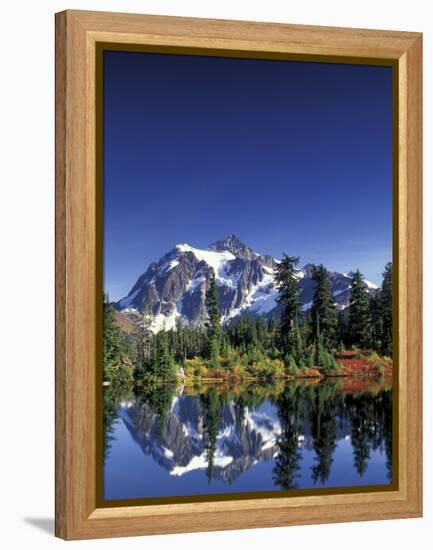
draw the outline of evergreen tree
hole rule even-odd
[[[351,440],[353,452],[354,465],[357,472],[362,478],[367,469],[371,450],[371,442],[373,434],[373,423],[370,418],[369,403],[366,401],[372,397],[361,396],[358,400],[354,402],[354,405],[350,412],[351,428]]]
[[[142,315],[140,323],[135,334],[135,376],[137,378],[146,374],[149,370],[152,353],[152,349],[153,335],[151,331],[152,323],[152,317],[145,311]]]
[[[213,273],[210,277],[209,286],[206,297],[206,304],[208,316],[208,322],[206,323],[207,331],[207,341],[206,352],[207,358],[211,360],[214,364],[218,364],[221,345],[221,328],[220,324],[221,318],[218,301],[218,294],[215,280],[215,276]]]
[[[299,448],[299,436],[301,432],[299,418],[299,414],[296,396],[291,394],[287,388],[277,400],[278,411],[281,427],[281,433],[277,443],[278,449],[273,469],[273,477],[274,483],[284,489],[289,489],[296,488],[298,485],[297,479],[301,477],[301,464],[302,454]]]
[[[348,343],[348,308],[337,311],[337,320],[336,339],[339,344],[339,348],[344,348],[344,345]]]
[[[105,381],[131,381],[133,377],[133,368],[131,363],[126,360],[128,347],[125,336],[115,322],[114,318],[115,312],[108,299],[108,295],[104,296],[103,315],[103,373]]]
[[[266,340],[267,324],[265,319],[261,314],[255,321],[255,323],[257,339],[258,344],[263,348],[266,346]]]
[[[381,350],[383,354],[392,357],[392,336],[393,314],[393,288],[392,265],[390,261],[385,267],[381,289],[381,300],[382,334],[381,342],[382,348]]]
[[[383,325],[382,306],[382,302],[380,294],[376,295],[372,295],[369,302],[371,322],[371,346],[376,350],[382,350]]]
[[[368,290],[362,274],[357,270],[352,279],[352,292],[350,301],[348,335],[351,344],[360,346],[364,348],[371,346],[371,338],[372,332]]]
[[[298,282],[295,276],[295,268],[299,261],[299,257],[290,257],[283,253],[283,258],[277,265],[275,269],[275,281],[279,296],[276,301],[283,306],[280,323],[280,345],[283,356],[292,353],[293,349],[293,340],[291,343],[291,337],[299,312],[300,307]]]
[[[164,329],[156,335],[156,343],[154,356],[152,364],[152,370],[154,375],[163,379],[173,379],[176,375],[176,368],[173,357],[170,352],[167,332]]]
[[[227,334],[222,334],[221,339],[221,354],[226,357],[230,350],[230,343]]]
[[[201,399],[204,411],[203,426],[206,439],[206,445],[205,443],[207,466],[206,473],[210,485],[211,482],[213,471],[217,437],[218,433],[218,423],[220,404],[220,399],[217,390],[211,387]]]
[[[337,437],[336,412],[333,408],[333,399],[328,398],[324,400],[323,404],[319,410],[312,409],[311,413],[311,433],[313,440],[313,446],[315,453],[315,463],[312,469],[312,478],[315,483],[319,481],[324,485],[330,475],[334,452],[337,446]],[[318,389],[318,395],[320,390]]]
[[[288,374],[294,376],[298,371],[298,364],[294,358],[292,354],[286,354],[285,358],[284,359],[285,366]]]
[[[328,272],[323,265],[313,266],[312,275],[312,279],[316,284],[311,308],[310,312],[311,318],[310,324],[312,333],[319,329],[322,337],[322,342],[325,349],[329,350],[335,343],[337,323],[337,316],[332,294],[331,285]]]
[[[137,408],[137,413],[136,422],[138,419],[138,424],[143,430],[143,420],[145,426],[155,415],[157,419],[156,428],[156,435],[160,438],[166,433],[167,425],[167,420],[176,391],[176,387],[171,384],[146,384],[135,388],[135,404]],[[149,419],[146,421],[146,417]]]
[[[115,431],[116,420],[118,419],[118,410],[119,404],[118,389],[113,386],[111,386],[104,389],[103,398],[103,423],[104,445],[104,464],[109,457],[112,444],[116,439],[114,435]]]
[[[266,344],[267,348],[275,352],[279,351],[277,350],[279,343],[279,324],[275,318],[268,319],[267,329]]]

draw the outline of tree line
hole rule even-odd
[[[204,447],[206,454],[206,472],[209,482],[215,477],[215,457],[218,436],[225,408],[234,405],[236,430],[240,439],[245,428],[244,417],[246,410],[257,410],[266,399],[276,406],[281,429],[276,445],[273,478],[275,485],[283,489],[297,488],[302,469],[302,455],[299,443],[301,437],[310,437],[314,458],[310,474],[314,484],[325,486],[331,473],[338,441],[342,436],[341,430],[346,425],[352,448],[354,470],[362,477],[367,470],[372,451],[383,449],[385,453],[388,478],[392,481],[392,391],[383,389],[376,394],[368,392],[353,394],[338,391],[338,382],[329,381],[315,385],[301,384],[288,384],[274,394],[268,385],[262,388],[246,388],[240,392],[222,392],[213,387],[202,389],[199,394],[199,412],[202,422]],[[131,387],[131,397],[137,410],[135,417],[137,430],[142,426],[148,426],[149,419],[157,418],[157,435],[164,440],[170,429],[169,417],[176,389],[172,384],[156,387]],[[105,457],[109,456],[113,435],[113,426],[119,404],[110,393],[106,394],[104,415]]]
[[[179,321],[176,330],[162,330],[154,335],[152,331],[152,316],[145,311],[132,334],[127,334],[119,328],[114,318],[115,313],[106,296],[104,303],[104,379],[120,381],[150,377],[169,379],[176,378],[179,367],[191,365],[196,368],[232,369],[236,367],[252,370],[258,366],[266,373],[272,373],[279,369],[289,374],[315,367],[330,373],[338,371],[338,366],[335,357],[338,352],[351,347],[374,350],[384,356],[392,357],[392,263],[385,266],[381,288],[374,292],[370,292],[359,269],[352,276],[350,306],[343,310],[338,310],[334,302],[330,274],[323,265],[313,266],[311,277],[315,285],[310,310],[303,311],[299,297],[299,281],[296,268],[300,257],[290,257],[285,254],[275,268],[275,277],[280,315],[267,319],[261,316],[255,318],[244,316],[221,325],[221,315],[218,299],[218,290],[214,276],[210,277],[206,300],[207,319],[204,326],[189,326]]]

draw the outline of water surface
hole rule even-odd
[[[215,385],[192,388],[186,387],[159,386],[152,389],[112,387],[104,390],[105,409],[104,420],[104,500],[277,490],[298,488],[341,487],[391,483],[392,415],[392,393],[390,387],[379,381],[365,383],[345,379],[316,383],[291,383],[280,385],[234,387]]]

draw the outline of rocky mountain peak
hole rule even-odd
[[[209,249],[217,252],[221,252],[226,251],[230,252],[237,257],[248,260],[254,259],[258,256],[252,249],[245,244],[234,234],[230,234],[222,240],[219,240],[209,245]]]
[[[315,266],[313,263],[307,263],[301,268],[301,272],[303,273],[305,277],[311,278],[312,274],[313,274],[313,270]]]
[[[156,261],[151,263],[147,269],[138,279],[127,296],[118,301],[114,306],[132,323],[137,322],[142,312],[148,312],[153,318],[152,331],[175,329],[180,324],[203,326],[207,320],[206,296],[211,275],[215,277],[222,322],[226,323],[242,315],[255,316],[262,315],[268,318],[280,316],[281,308],[277,301],[278,291],[275,285],[274,269],[278,262],[272,257],[264,254],[257,254],[234,234],[230,234],[225,238],[212,244],[206,249],[196,248],[186,243],[180,244]],[[349,274],[329,273],[335,303],[340,310],[346,308],[350,301],[352,281]],[[309,263],[298,270],[299,294],[300,301],[304,310],[310,309],[316,285],[312,279],[313,264]],[[376,292],[377,286],[365,281],[370,292]]]

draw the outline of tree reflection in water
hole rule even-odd
[[[383,466],[383,483],[392,481],[392,390],[381,381],[370,382],[363,388],[351,392],[340,379],[317,383],[292,383],[265,386],[251,385],[238,386],[216,385],[178,388],[174,386],[158,385],[151,387],[109,387],[104,390],[104,462],[109,465],[116,443],[116,435],[120,423],[126,427],[133,441],[156,464],[168,472],[167,484],[185,475],[193,475],[197,491],[206,492],[206,486],[200,480],[204,478],[209,490],[215,483],[220,488],[241,483],[243,476],[258,464],[270,464],[269,473],[261,473],[261,488],[264,474],[269,477],[265,484],[270,489],[288,489],[329,485],[330,475],[347,471],[348,480],[357,475],[361,485],[374,455],[387,457]],[[351,445],[351,452],[343,452],[347,445]],[[249,481],[252,491],[256,490],[253,482]],[[122,455],[116,455],[116,460],[122,460]]]

